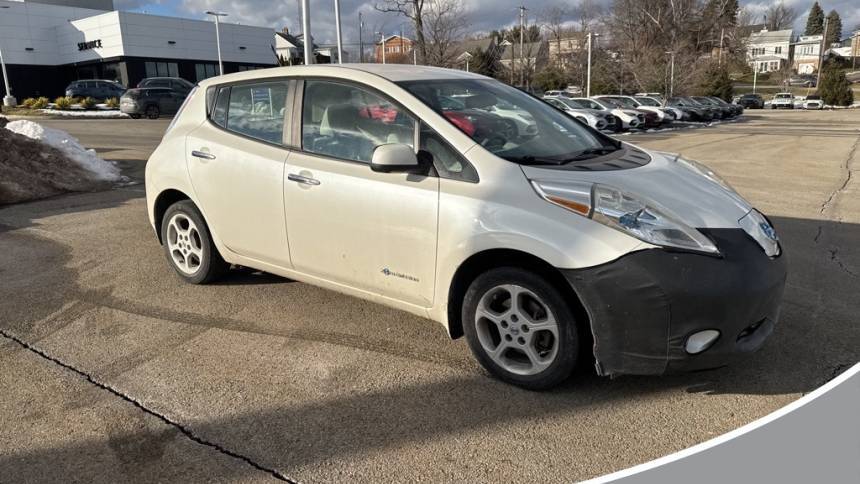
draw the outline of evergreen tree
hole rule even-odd
[[[716,96],[731,103],[733,92],[733,84],[729,76],[727,68],[714,63],[706,69],[702,76],[699,86],[698,91],[702,96]]]
[[[826,66],[821,74],[821,82],[818,87],[818,93],[825,104],[837,106],[850,106],[853,102],[853,94],[851,86],[846,77],[844,71],[832,66]]]
[[[545,91],[550,90],[558,90],[566,88],[570,80],[564,71],[556,67],[548,67],[541,71],[535,76],[534,83],[536,87]]]
[[[841,41],[842,31],[842,21],[837,11],[831,10],[827,16],[827,36],[825,40],[827,49],[833,43]]]
[[[496,56],[491,52],[478,48],[471,52],[472,58],[470,61],[470,67],[471,71],[488,77],[497,78],[500,74],[500,65]]]
[[[807,20],[805,35],[819,35],[823,33],[824,16],[824,12],[817,1],[816,1],[811,8]]]

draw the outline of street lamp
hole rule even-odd
[[[12,107],[16,106],[17,102],[15,98],[11,94],[5,63],[3,59],[2,52],[2,48],[0,48],[0,68],[2,68],[2,72],[5,90],[5,94],[3,98],[3,105],[8,107]],[[0,7],[0,8],[5,9],[9,8],[9,6],[4,5]]]
[[[215,26],[216,34],[216,40],[218,57],[219,67],[219,76],[224,74],[222,58],[221,51],[220,36],[219,25],[219,17],[225,17],[229,14],[215,11],[207,11],[206,14],[214,17]]]

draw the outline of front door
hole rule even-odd
[[[269,82],[222,87],[217,94],[210,118],[188,135],[186,143],[188,166],[194,190],[211,230],[230,251],[255,260],[285,268],[290,268],[290,261],[284,214],[283,186],[284,164],[289,152],[283,145],[283,132],[288,86],[287,82]]]
[[[331,281],[424,307],[432,305],[436,254],[439,182],[437,177],[397,173],[378,173],[371,170],[369,165],[374,148],[380,144],[397,143],[413,146],[416,134],[415,121],[400,107],[379,95],[355,86],[326,81],[306,81],[304,85],[302,125],[302,149],[291,152],[287,161],[284,191],[291,256],[295,270]]]

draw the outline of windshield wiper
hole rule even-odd
[[[597,148],[590,148],[583,150],[576,155],[570,158],[565,159],[563,163],[573,162],[574,161],[580,161],[597,157],[617,151],[617,150],[621,148],[614,147],[605,146]]]
[[[562,160],[547,158],[542,158],[529,155],[528,156],[510,157],[503,157],[507,160],[516,163],[526,165],[558,165],[563,164],[567,160]]]

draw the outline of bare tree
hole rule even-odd
[[[424,14],[425,0],[382,0],[381,3],[375,4],[374,7],[377,11],[388,13],[394,12],[404,16],[412,21],[416,38],[415,44],[422,63],[426,62],[427,51],[424,30]]]
[[[561,40],[568,30],[565,24],[571,13],[567,6],[561,5],[551,5],[544,10],[540,15],[541,26],[547,31],[550,42],[554,42],[556,47],[555,54],[555,60],[558,65],[562,64],[561,53]]]
[[[425,63],[429,65],[447,67],[452,67],[459,52],[456,47],[458,43],[464,39],[469,23],[466,13],[464,3],[458,0],[426,0],[423,16],[426,46],[425,53]]]
[[[766,25],[769,30],[773,31],[778,30],[782,30],[791,28],[794,22],[799,16],[798,12],[793,8],[785,5],[781,0],[779,3],[773,4],[766,10]]]

